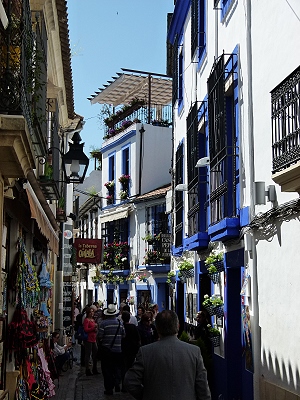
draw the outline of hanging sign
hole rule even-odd
[[[102,239],[82,239],[76,238],[74,241],[74,246],[76,249],[76,259],[78,263],[89,263],[98,264],[101,262],[102,256]]]

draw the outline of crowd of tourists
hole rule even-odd
[[[75,326],[75,336],[81,346],[81,365],[85,367],[85,372],[87,376],[100,374],[96,367],[99,359],[101,362],[101,367],[107,394],[111,393],[113,389],[117,392],[125,389],[122,384],[125,373],[132,366],[140,347],[154,342],[158,340],[158,334],[155,325],[155,321],[158,311],[158,305],[155,304],[145,309],[142,305],[138,307],[136,316],[132,314],[129,305],[124,302],[121,303],[119,308],[114,304],[110,304],[107,308],[103,308],[97,301],[92,304],[88,304],[80,313],[80,304],[76,302],[74,315],[76,319]],[[89,367],[92,359],[92,368]]]
[[[176,376],[182,376],[182,361],[185,360],[187,370],[186,379],[191,385],[193,394],[190,398],[209,400],[210,396],[205,369],[199,348],[180,341],[177,337],[179,326],[177,314],[169,309],[159,312],[157,303],[147,309],[142,306],[138,307],[136,315],[132,315],[130,305],[121,302],[119,309],[115,304],[110,304],[104,309],[96,302],[85,307],[82,313],[78,312],[76,317],[75,336],[81,345],[81,363],[85,368],[86,376],[98,375],[97,363],[100,359],[104,385],[104,395],[111,395],[115,392],[128,392],[138,399],[161,399],[166,398],[161,391],[162,386],[166,387],[165,375],[167,370],[172,374],[172,391],[177,394],[183,391],[176,382]],[[179,399],[187,397],[174,396]],[[153,376],[149,382],[149,376]]]

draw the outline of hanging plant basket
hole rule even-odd
[[[224,316],[224,310],[223,306],[217,306],[216,308],[215,306],[214,314],[218,317],[220,318]]]
[[[217,308],[212,306],[213,305],[208,305],[206,306],[205,307],[205,308],[211,317],[212,316],[216,314],[215,310]]]
[[[191,269],[187,270],[181,270],[181,272],[182,276],[184,276],[187,280],[187,278],[191,278],[194,277],[194,269]]]
[[[220,280],[220,272],[216,272],[214,273],[210,273],[208,274],[210,278],[214,284],[218,284]]]
[[[219,347],[220,345],[220,335],[216,336],[211,336],[210,339],[213,344],[214,347]]]
[[[218,272],[220,272],[224,271],[224,263],[221,259],[221,261],[218,261],[214,262],[214,266],[215,266]]]

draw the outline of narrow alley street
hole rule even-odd
[[[50,399],[55,400],[81,400],[85,399],[92,400],[100,400],[112,397],[104,395],[104,386],[102,373],[94,376],[85,376],[85,368],[81,366],[79,362],[73,364],[73,368],[63,373],[59,378],[59,383],[55,379],[56,391],[55,389],[56,395]],[[118,392],[120,393],[114,393],[114,398],[121,400],[133,400],[132,396],[126,393]],[[79,361],[80,353],[80,345],[75,345],[74,355]],[[101,372],[100,362],[98,362],[98,371]]]

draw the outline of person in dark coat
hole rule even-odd
[[[122,338],[121,346],[122,350],[123,363],[122,372],[122,382],[124,377],[124,376],[128,369],[132,366],[141,343],[139,332],[136,325],[130,323],[130,312],[126,311],[122,311],[122,319],[125,331],[125,337]],[[122,391],[126,391],[125,390],[122,386]]]
[[[156,321],[156,326],[160,340],[148,345],[140,347],[135,361],[132,367],[126,373],[124,379],[124,385],[127,390],[135,399],[144,400],[164,400],[168,399],[185,400],[211,400],[206,371],[199,347],[179,340],[177,336],[179,328],[179,322],[177,314],[171,310],[165,310],[157,314]]]
[[[199,311],[196,316],[197,326],[195,330],[195,335],[194,335],[196,340],[200,338],[203,342],[206,348],[208,354],[211,354],[212,350],[212,346],[211,342],[209,338],[208,329],[208,325],[209,323],[206,315],[204,311]]]
[[[151,327],[151,320],[150,316],[146,313],[142,315],[141,318],[140,322],[138,324],[138,330],[140,335],[141,341],[141,346],[143,346],[151,343],[154,341],[153,334],[153,330]]]

